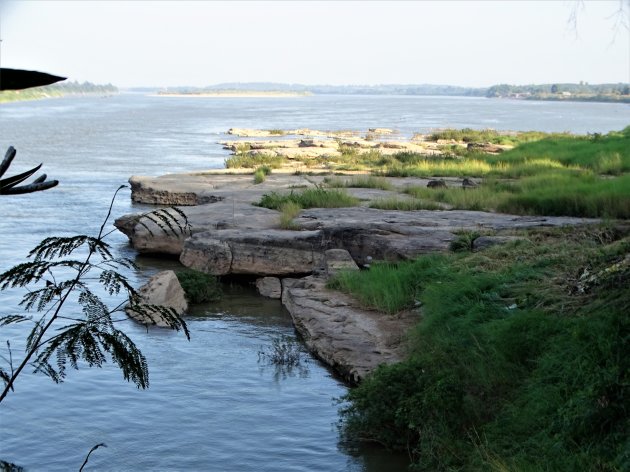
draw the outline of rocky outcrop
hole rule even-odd
[[[408,328],[418,320],[418,313],[408,312],[395,316],[361,309],[355,300],[348,296],[325,288],[325,278],[311,276],[301,279],[282,279],[282,302],[291,314],[295,327],[303,338],[308,348],[319,358],[332,367],[351,383],[358,383],[368,374],[380,365],[400,361],[404,355],[403,339]]]
[[[357,270],[357,266],[369,265],[370,261],[411,259],[421,254],[446,250],[461,230],[488,233],[475,241],[475,250],[494,244],[512,241],[513,237],[504,234],[520,228],[594,223],[598,220],[563,217],[532,217],[473,211],[396,211],[368,208],[369,201],[401,195],[397,190],[365,189],[347,189],[350,194],[365,201],[359,207],[303,210],[293,221],[298,231],[279,229],[279,212],[252,205],[264,194],[272,191],[289,192],[295,187],[310,187],[321,184],[325,177],[273,173],[260,185],[254,185],[251,175],[229,175],[217,173],[154,178],[134,177],[134,198],[144,202],[192,201],[191,193],[204,204],[182,208],[191,229],[186,233],[179,234],[162,231],[149,220],[137,215],[129,215],[116,220],[116,226],[128,236],[133,246],[141,252],[157,252],[179,255],[181,263],[191,268],[216,275],[243,274],[258,276],[257,286],[262,295],[281,298],[309,348],[325,362],[334,367],[351,382],[358,382],[381,363],[397,362],[404,354],[401,341],[408,327],[420,316],[413,312],[394,317],[362,309],[351,297],[325,289],[325,279],[341,270]],[[407,185],[427,185],[428,179],[388,179],[395,189],[402,190]],[[461,179],[448,179],[448,186],[462,185]]]
[[[175,273],[171,270],[167,270],[158,273],[149,279],[147,283],[138,290],[141,300],[141,305],[145,305],[142,313],[126,307],[126,312],[130,317],[143,324],[154,325],[161,327],[170,327],[170,325],[158,311],[147,306],[150,305],[160,306],[173,309],[180,315],[184,314],[188,308],[184,291],[179,282]]]
[[[315,267],[319,267],[323,259],[321,235],[320,231],[294,231],[270,229],[258,231],[224,230],[199,233],[185,241],[180,258],[181,263],[193,269],[214,275],[243,274],[267,276],[284,276],[311,273]]]

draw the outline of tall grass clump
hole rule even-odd
[[[280,213],[281,211],[279,224],[282,229],[293,230],[299,229],[299,225],[298,225],[293,221],[299,214],[302,209],[298,203],[291,201],[287,201],[280,205],[279,209]]]
[[[328,287],[352,294],[365,306],[377,309],[385,313],[394,314],[406,309],[412,308],[416,303],[416,294],[418,293],[424,278],[418,277],[418,273],[433,273],[439,266],[443,256],[426,256],[428,257],[409,263],[390,263],[382,262],[371,264],[369,271],[343,271],[338,274],[328,283]]]
[[[310,188],[300,192],[294,192],[293,190],[288,194],[282,194],[275,192],[263,195],[257,206],[279,210],[283,203],[292,202],[298,205],[302,208],[336,208],[354,206],[358,205],[359,201],[358,199],[349,195],[344,191],[337,189],[326,189],[319,187],[315,188]]]
[[[288,162],[286,158],[279,156],[274,156],[267,154],[258,154],[252,155],[245,153],[237,153],[237,154],[228,158],[224,162],[226,168],[255,168],[265,166],[274,169],[280,168],[284,164]]]
[[[610,471],[626,470],[630,459],[627,434],[630,385],[630,318],[626,313],[630,304],[630,237],[625,229],[606,227],[532,230],[526,234],[528,240],[475,253],[465,252],[423,257],[415,261],[380,266],[384,273],[373,274],[369,271],[343,275],[344,279],[334,282],[370,305],[384,310],[378,287],[394,286],[397,301],[386,312],[410,305],[416,299],[421,302],[422,316],[409,338],[409,357],[401,363],[380,367],[357,388],[348,393],[342,412],[344,438],[370,440],[412,454],[415,470],[490,470],[499,464],[504,470],[559,471],[591,470]]]
[[[444,209],[444,206],[429,200],[423,200],[412,198],[405,198],[391,197],[387,198],[377,199],[371,202],[369,206],[372,208],[386,210],[412,211],[421,210],[439,210]]]
[[[480,184],[478,188],[466,189],[453,187],[434,189],[413,186],[406,189],[406,193],[424,201],[432,201],[447,204],[453,209],[485,211],[498,211],[504,213],[523,215],[537,215],[591,217],[630,218],[630,175],[603,179],[589,172],[575,173],[560,171],[554,171],[523,178],[519,180],[510,182],[490,179]]]
[[[394,186],[384,178],[371,175],[367,175],[365,176],[354,176],[349,178],[331,177],[327,177],[324,179],[324,183],[331,187],[340,188],[348,187],[349,188],[372,188],[386,190],[391,190]]]

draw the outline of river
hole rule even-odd
[[[67,382],[57,385],[41,375],[24,374],[0,408],[0,457],[34,471],[76,471],[93,444],[107,443],[92,454],[86,471],[339,471],[392,472],[406,470],[406,458],[373,448],[353,449],[340,444],[337,428],[339,400],[347,390],[343,383],[313,358],[289,373],[259,362],[258,352],[267,349],[278,335],[294,336],[290,318],[277,301],[263,300],[246,287],[226,287],[227,298],[221,303],[196,307],[188,320],[192,340],[171,331],[144,328],[126,320],[122,325],[148,357],[151,386],[144,392],[125,382],[115,366],[69,372]],[[619,104],[540,102],[470,98],[386,96],[315,96],[291,98],[173,98],[124,93],[109,97],[74,97],[0,105],[0,151],[12,145],[19,151],[10,175],[44,162],[43,171],[62,183],[56,188],[42,193],[0,198],[0,271],[24,260],[28,251],[47,235],[96,234],[115,190],[132,175],[151,175],[222,167],[227,154],[217,143],[230,127],[277,129],[310,128],[332,130],[377,127],[395,128],[405,135],[440,127],[587,132],[606,132],[630,125],[630,105]],[[120,233],[113,233],[108,240],[118,255],[138,260],[139,270],[125,273],[137,286],[162,267],[171,267],[176,263],[137,256]],[[10,340],[16,358],[25,334],[25,326],[0,327],[0,353],[7,357],[6,338]],[[114,204],[114,216],[144,210],[145,206],[131,204],[127,190]],[[2,315],[16,311],[21,292],[2,292]]]

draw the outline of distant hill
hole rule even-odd
[[[450,85],[420,84],[347,85],[310,85],[267,82],[232,82],[218,84],[205,87],[170,87],[164,91],[171,93],[193,93],[200,94],[224,91],[263,92],[285,92],[323,94],[365,95],[406,95],[429,96],[457,96],[524,99],[533,100],[546,100],[630,102],[630,85],[622,83],[599,84],[575,83],[542,84],[520,85],[500,84],[489,87],[465,87]]]
[[[168,87],[168,93],[198,93],[222,91],[266,91],[322,94],[377,95],[435,95],[458,96],[484,96],[487,89],[483,88],[471,88],[447,85],[411,84],[376,85],[310,85],[267,82],[237,82],[233,83],[222,83],[201,88],[187,87]]]

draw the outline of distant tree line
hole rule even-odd
[[[578,83],[562,83],[548,84],[526,85],[513,85],[505,84],[495,85],[487,89],[485,96],[490,97],[513,97],[518,95],[526,98],[529,96],[541,98],[547,95],[555,95],[600,96],[630,96],[630,85],[626,83],[591,84],[584,82]]]
[[[109,95],[118,92],[118,88],[111,84],[101,85],[88,82],[69,81],[46,86],[30,88],[25,90],[6,90],[0,92],[0,103],[22,100],[32,100],[70,95],[93,94]]]

